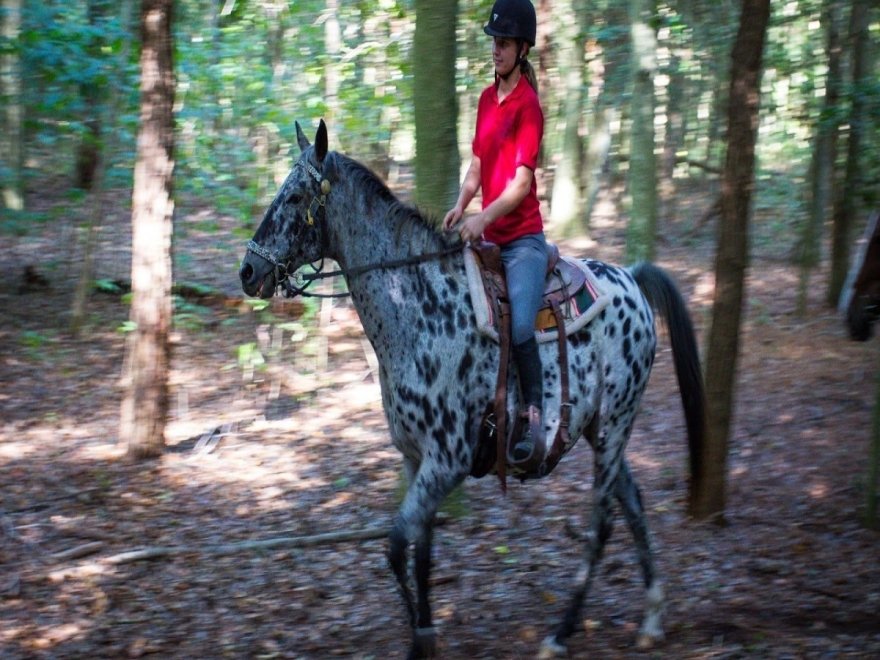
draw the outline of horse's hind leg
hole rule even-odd
[[[390,536],[389,561],[405,603],[413,633],[412,645],[409,654],[410,658],[433,657],[436,652],[435,633],[433,627],[429,596],[432,539],[434,517],[441,502],[466,475],[466,470],[461,475],[437,469],[437,462],[426,460],[417,468],[414,462],[406,460],[405,464],[409,483],[409,488],[396,518]],[[407,548],[410,542],[415,543],[415,599],[410,586],[407,555]]]
[[[641,649],[651,648],[655,643],[663,640],[662,618],[664,602],[664,595],[661,583],[656,574],[650,539],[639,489],[633,478],[625,459],[615,482],[615,495],[622,507],[628,524],[633,535],[644,579],[646,594],[645,614],[637,640],[637,646]]]
[[[586,536],[586,554],[583,565],[577,576],[575,588],[568,608],[555,633],[544,640],[540,653],[539,658],[565,657],[567,655],[566,642],[573,632],[580,619],[580,613],[597,566],[602,557],[605,545],[610,537],[613,527],[612,497],[615,470],[600,466],[599,452],[597,449],[596,472],[594,487],[595,498],[593,504],[589,529]]]

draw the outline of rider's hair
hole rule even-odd
[[[524,56],[520,63],[520,70],[523,76],[525,76],[527,80],[536,93],[538,93],[538,82],[534,68],[530,62]]]

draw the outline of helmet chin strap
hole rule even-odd
[[[522,63],[526,60],[526,56],[522,55],[523,47],[525,42],[521,40],[517,40],[517,58],[514,65],[508,73],[501,75],[496,69],[496,75],[503,80],[507,82],[514,72],[521,69]]]

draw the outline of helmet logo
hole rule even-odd
[[[493,16],[493,22],[497,22],[498,18],[498,14],[496,13],[494,13]]]

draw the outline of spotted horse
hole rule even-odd
[[[382,400],[392,442],[402,455],[409,486],[390,531],[388,559],[403,598],[411,630],[410,658],[429,657],[436,653],[436,638],[429,597],[433,524],[440,503],[469,473],[475,458],[483,413],[493,398],[499,363],[499,346],[476,328],[460,239],[453,233],[438,231],[436,222],[398,200],[380,179],[355,160],[329,149],[327,128],[322,120],[312,146],[297,123],[297,139],[302,152],[249,243],[239,271],[244,292],[269,299],[281,287],[289,294],[303,293],[308,282],[292,275],[303,266],[333,259],[338,265],[367,336],[378,358]],[[569,605],[555,631],[544,640],[539,655],[550,658],[565,654],[567,640],[575,629],[585,596],[612,529],[612,506],[616,499],[633,534],[646,588],[646,610],[636,643],[645,648],[662,639],[663,590],[656,571],[640,493],[624,454],[654,359],[656,343],[653,308],[662,313],[668,326],[687,426],[692,475],[699,466],[703,436],[704,396],[694,332],[683,300],[671,279],[658,267],[643,263],[628,270],[596,261],[586,261],[612,302],[589,324],[567,337],[571,438],[588,437],[594,456],[593,503],[582,566]],[[550,438],[560,415],[560,376],[555,343],[543,343],[545,426]],[[509,389],[508,412],[514,414],[516,387]],[[409,565],[409,546],[414,545],[414,566]]]

